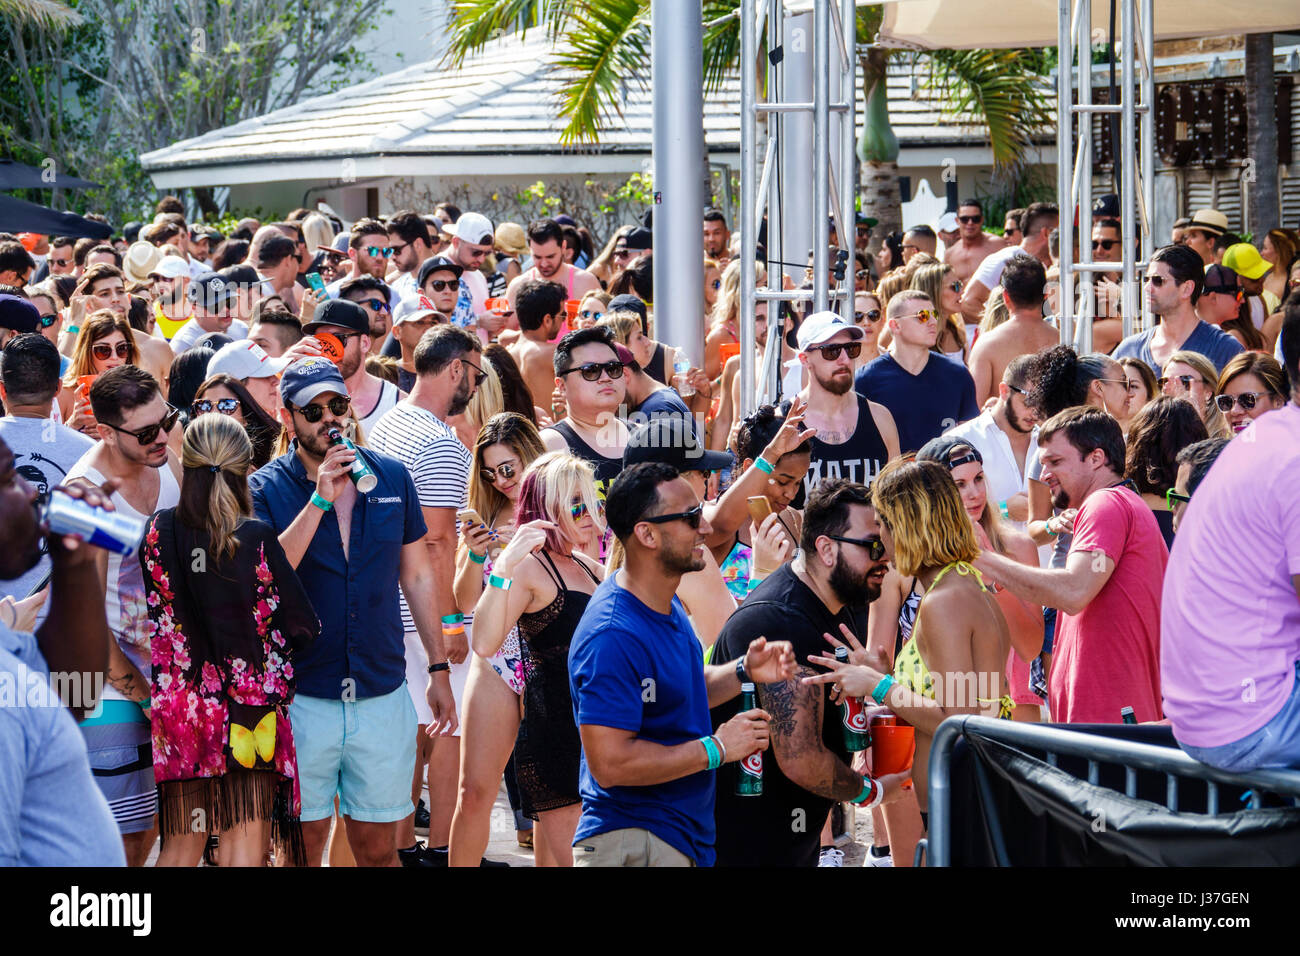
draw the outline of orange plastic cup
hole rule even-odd
[[[721,345],[719,351],[721,362],[724,367],[726,363],[730,358],[738,355],[740,351],[740,343],[725,343]]]
[[[344,345],[336,336],[330,333],[317,331],[313,335],[319,343],[323,354],[337,365],[341,363],[344,355]]]
[[[82,398],[88,401],[90,388],[93,383],[96,379],[98,375],[83,375],[78,378],[78,389]]]
[[[871,728],[872,740],[872,775],[877,776],[911,770],[915,749],[914,727],[910,726],[898,726],[878,725]]]
[[[566,299],[565,304],[568,319],[571,323],[577,318],[580,304],[580,300],[576,299]]]
[[[505,313],[510,311],[509,300],[505,297],[493,297],[487,299],[485,303],[485,308],[489,311],[501,313]]]

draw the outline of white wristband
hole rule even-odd
[[[871,800],[865,804],[865,809],[873,809],[877,807],[882,803],[884,794],[883,785],[879,780],[872,778],[871,782],[874,792]]]

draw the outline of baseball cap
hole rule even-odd
[[[607,311],[624,310],[629,310],[638,314],[644,327],[647,321],[647,308],[645,302],[634,294],[626,293],[614,297],[607,306]]]
[[[1228,221],[1226,216],[1217,210],[1210,208],[1196,210],[1186,228],[1204,231],[1216,236],[1225,234],[1228,230]]]
[[[1094,199],[1092,207],[1092,214],[1093,218],[1120,219],[1120,201],[1117,194],[1102,194]]]
[[[188,277],[190,273],[188,261],[178,256],[168,255],[162,257],[148,275],[158,275],[169,280],[182,276]]]
[[[245,339],[229,343],[217,351],[210,359],[207,368],[207,375],[227,374],[236,379],[259,378],[270,377],[281,373],[289,360],[272,358],[259,346],[250,340]]]
[[[415,321],[429,314],[442,315],[446,318],[430,301],[427,297],[421,294],[414,294],[402,298],[393,313],[393,324],[397,325],[409,321]]]
[[[1240,275],[1253,280],[1259,279],[1265,275],[1272,269],[1272,265],[1263,259],[1257,249],[1250,243],[1242,242],[1229,246],[1225,251],[1223,257],[1223,265]]]
[[[735,462],[730,452],[706,450],[699,442],[688,420],[678,415],[665,415],[657,417],[633,430],[629,436],[624,455],[624,468],[644,462],[661,462],[672,466],[679,471],[718,471],[731,466]]]
[[[480,214],[472,212],[465,212],[451,228],[452,234],[463,241],[476,245],[494,245],[493,225],[488,218]]]
[[[1239,290],[1238,274],[1226,265],[1213,264],[1205,270],[1203,289],[1203,293],[1218,293],[1232,295],[1236,295]]]
[[[364,309],[357,303],[342,299],[327,299],[316,306],[312,319],[302,326],[304,332],[310,334],[320,327],[326,325],[341,327],[353,331],[369,334],[370,329],[368,316]]]
[[[955,232],[958,228],[958,220],[955,212],[951,211],[946,211],[939,219],[936,228],[938,232]]]
[[[969,449],[969,453],[975,461],[982,464],[983,460],[982,454],[968,439],[956,436],[942,435],[928,441],[916,454],[917,460],[927,460],[941,463],[950,469],[955,466],[952,460],[952,453],[955,448]],[[966,464],[961,459],[967,457],[964,453],[958,457],[957,464]]]
[[[202,305],[205,309],[212,309],[237,297],[238,293],[238,286],[226,277],[216,272],[206,271],[198,275],[188,286],[187,297],[193,303]]]
[[[873,228],[878,224],[878,219],[874,217],[868,216],[860,212],[855,212],[855,225],[864,225]]]
[[[17,238],[23,246],[29,253],[33,253],[35,249],[40,243],[46,237],[42,234],[31,232],[22,232],[17,234]]]
[[[803,321],[798,330],[796,340],[799,351],[806,352],[809,348],[823,343],[841,332],[850,332],[853,339],[862,339],[865,334],[863,329],[846,321],[835,312],[826,311],[813,314]]]
[[[282,400],[300,408],[319,395],[330,392],[346,396],[349,394],[337,365],[328,359],[315,357],[304,357],[290,364],[284,371],[281,378],[280,389]]]
[[[21,333],[35,332],[40,322],[40,315],[36,306],[26,299],[10,294],[0,294],[0,326]]]
[[[458,278],[463,274],[463,268],[448,257],[444,256],[434,256],[424,261],[419,270],[417,277],[417,286],[422,287],[429,276],[435,272],[442,271],[450,271]]]
[[[637,227],[633,229],[626,235],[625,240],[627,249],[635,251],[647,250],[652,248],[653,240],[653,234],[649,229]]]
[[[560,214],[554,217],[554,221],[558,224],[577,228],[577,222],[571,217],[566,214]]]

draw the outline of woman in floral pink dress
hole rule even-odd
[[[272,529],[252,517],[247,481],[253,451],[244,429],[229,416],[206,413],[193,421],[184,435],[180,505],[152,515],[140,554],[155,633],[152,643],[152,728],[154,768],[159,787],[160,866],[196,866],[210,833],[221,833],[223,866],[264,865],[272,839],[297,860],[302,857],[296,758],[287,708],[293,696],[293,656],[318,636],[319,622]]]

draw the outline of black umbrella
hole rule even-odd
[[[97,189],[102,188],[99,184],[66,174],[57,174],[55,181],[45,181],[42,169],[8,159],[0,159],[0,190],[9,190],[27,188]]]
[[[28,232],[50,235],[107,239],[112,235],[112,226],[69,213],[55,210],[8,196],[0,195],[0,230],[13,233]]]

